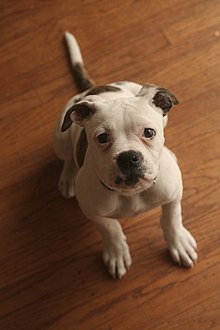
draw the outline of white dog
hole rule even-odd
[[[167,90],[151,84],[140,85],[132,82],[117,82],[102,86],[95,87],[84,67],[80,49],[73,35],[67,32],[65,35],[75,76],[83,92],[72,98],[67,104],[60,120],[55,136],[55,150],[58,157],[64,160],[64,165],[59,184],[59,189],[64,197],[69,198],[75,195],[82,210],[86,217],[93,221],[102,235],[104,244],[103,258],[112,276],[120,278],[125,275],[132,262],[127,242],[118,218],[134,216],[157,206],[162,205],[161,225],[173,260],[180,265],[192,267],[197,260],[196,243],[193,237],[183,226],[181,211],[182,185],[181,173],[173,153],[164,146],[164,129],[167,119],[167,114],[174,105],[178,104],[176,97]]]

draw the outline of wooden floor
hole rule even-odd
[[[56,330],[123,329],[138,330],[142,329],[163,330],[220,330],[220,190],[219,186],[220,168],[220,0],[142,0],[138,1],[52,0],[25,0],[19,1],[5,0],[0,3],[0,92],[1,156],[0,269],[0,330],[24,330],[45,329]],[[75,200],[65,201],[60,197],[57,186],[61,165],[53,153],[52,144],[53,131],[57,118],[65,103],[77,90],[71,75],[63,40],[64,30],[72,31],[78,39],[89,71],[98,84],[121,80],[130,80],[142,83],[151,82],[171,89],[182,103],[170,113],[165,143],[176,153],[182,170],[184,182],[183,214],[185,224],[197,239],[199,248],[199,262],[193,270],[182,269],[174,265],[169,257],[159,224],[160,210],[157,209],[133,219],[127,219],[123,225],[131,250],[133,264],[127,276],[120,281],[113,281],[102,264],[101,255],[102,245],[100,237],[94,227],[82,214]]]

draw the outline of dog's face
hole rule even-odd
[[[91,152],[93,162],[93,167],[99,179],[108,187],[121,193],[132,193],[146,189],[153,181],[157,175],[158,169],[158,160],[164,143],[163,130],[163,117],[153,109],[149,105],[144,99],[137,98],[133,98],[112,100],[113,101],[95,102],[96,111],[90,120],[85,123],[90,152]]]
[[[163,124],[163,115],[168,111],[168,107],[178,103],[170,99],[175,97],[171,94],[164,104],[162,101],[162,94],[156,95],[156,87],[151,85],[145,85],[136,97],[122,98],[111,100],[106,100],[99,96],[88,96],[81,102],[74,105],[67,111],[66,120],[70,125],[70,120],[85,127],[88,143],[88,152],[91,156],[91,160],[93,164],[93,169],[101,182],[107,187],[122,194],[127,195],[143,191],[150,187],[157,176],[160,154],[164,145]],[[166,112],[161,106],[162,102],[164,109],[167,102]],[[161,93],[166,93],[163,88]]]

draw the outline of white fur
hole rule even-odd
[[[183,226],[181,211],[182,185],[181,173],[174,155],[164,146],[164,137],[163,128],[166,122],[152,103],[153,89],[141,96],[135,97],[142,86],[134,83],[125,82],[121,84],[111,84],[122,88],[117,92],[108,92],[95,96],[87,96],[83,93],[78,95],[69,101],[59,121],[55,136],[55,150],[58,156],[64,160],[64,166],[59,185],[62,195],[67,198],[75,196],[84,214],[96,225],[102,236],[104,244],[103,259],[108,268],[111,276],[120,278],[125,275],[132,262],[127,242],[121,226],[118,220],[124,217],[136,215],[157,206],[162,205],[161,226],[173,260],[177,263],[191,268],[197,260],[196,243],[193,237]],[[65,114],[76,98],[81,98],[84,102],[93,103],[96,109],[95,114],[81,125],[85,128],[89,144],[87,150],[83,166],[79,168],[76,158],[77,141],[83,128],[74,124],[62,134],[60,130]],[[130,150],[137,150],[142,154],[146,167],[145,176],[147,181],[139,182],[135,187],[118,187],[114,180],[115,176],[120,172],[115,161],[119,152]],[[111,147],[105,153],[97,143],[95,139],[96,134],[106,130],[110,131],[114,138]],[[137,133],[140,125],[156,128],[157,133],[154,139],[145,143]],[[81,54],[79,49],[72,44],[76,41],[68,33],[66,36],[72,47],[75,61],[80,59]]]
[[[65,33],[65,37],[67,44],[70,56],[71,62],[73,66],[78,63],[83,63],[83,59],[82,56],[78,43],[76,39],[72,34],[67,31]]]

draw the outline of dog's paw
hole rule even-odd
[[[120,279],[124,276],[131,265],[132,261],[127,243],[125,237],[125,239],[118,241],[115,243],[105,243],[104,248],[103,255],[103,259],[105,264],[108,268],[110,274],[114,279],[118,278]]]
[[[186,267],[193,267],[195,263],[196,263],[198,258],[197,251],[197,245],[195,240],[188,230],[187,231],[184,227],[180,227],[182,228],[175,230],[172,234],[166,235],[166,238],[168,245],[169,250],[174,261],[175,262]]]
[[[74,186],[75,176],[72,174],[66,171],[63,171],[61,174],[58,187],[61,194],[65,199],[73,198],[75,195]]]

